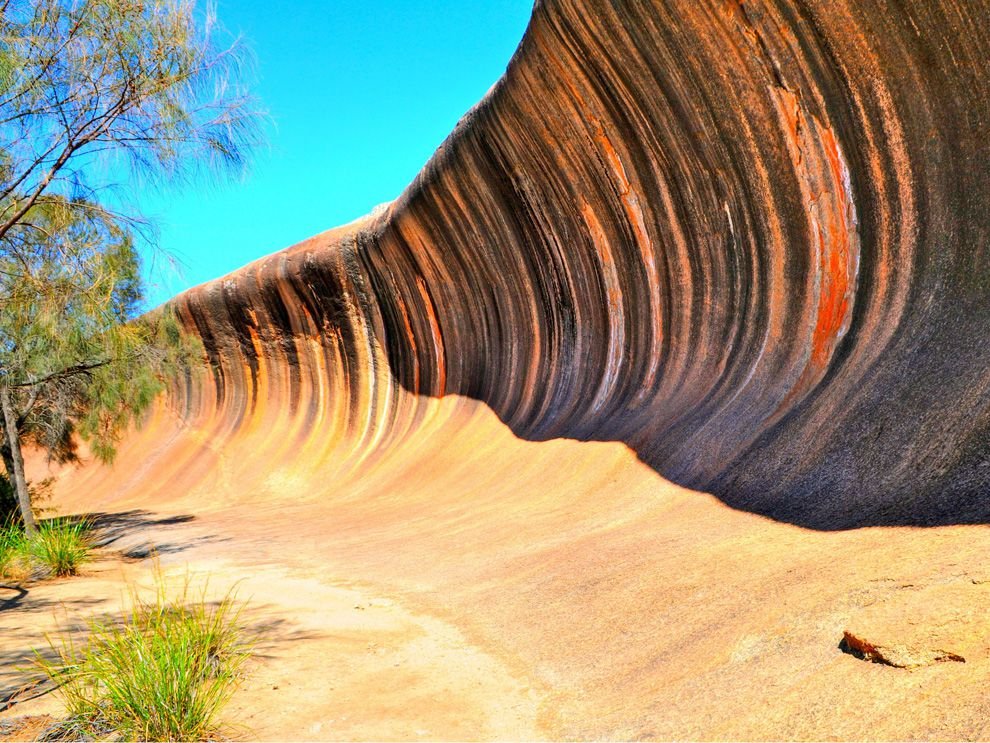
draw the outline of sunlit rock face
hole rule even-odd
[[[215,447],[246,432],[258,437],[258,461],[301,461],[328,478],[372,466],[387,453],[417,456],[417,433],[432,399],[455,395],[484,402],[519,438],[623,441],[660,474],[682,485],[708,490],[733,506],[813,528],[985,521],[990,514],[985,488],[990,480],[990,75],[990,4],[981,0],[918,0],[893,4],[868,0],[548,0],[537,3],[529,29],[503,80],[464,119],[407,191],[388,208],[357,224],[332,231],[184,294],[174,302],[185,322],[204,341],[211,372],[177,381],[171,403]],[[464,461],[483,455],[465,447]]]

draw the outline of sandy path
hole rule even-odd
[[[161,567],[172,580],[206,577],[217,595],[236,584],[251,626],[263,631],[258,658],[226,714],[246,737],[265,740],[684,739],[987,739],[990,702],[985,691],[990,672],[990,598],[985,588],[988,529],[981,527],[815,533],[731,511],[699,494],[667,494],[650,509],[569,535],[562,526],[521,551],[506,545],[509,533],[540,521],[533,511],[519,524],[503,509],[500,530],[487,523],[487,550],[466,531],[451,529],[439,504],[433,514],[446,539],[413,517],[391,524],[381,517],[358,530],[342,506],[333,518],[311,519],[313,508],[212,510],[188,520],[171,513],[127,512],[115,549],[140,555],[157,544]],[[0,682],[7,692],[17,684],[14,668],[58,621],[112,610],[120,604],[125,583],[151,584],[154,561],[107,559],[88,567],[84,576],[35,586],[0,610]],[[957,636],[967,660],[908,670],[864,662],[838,649],[843,630],[865,612],[895,606],[894,637],[969,616]],[[0,717],[57,712],[51,696],[12,709]]]
[[[238,561],[239,546],[232,540],[217,541],[193,523],[161,527],[154,524],[158,519],[145,515],[144,524],[128,528],[113,549],[143,552],[150,544],[164,545],[157,566],[171,583],[179,583],[190,575],[193,585],[204,585],[216,597],[233,587],[246,605],[244,620],[260,640],[244,681],[224,716],[237,735],[261,740],[448,739],[537,739],[536,717],[541,692],[512,673],[502,661],[471,645],[454,626],[427,615],[413,613],[396,601],[355,585],[336,584],[306,576],[304,571]],[[45,634],[87,616],[116,611],[126,600],[127,585],[149,586],[154,580],[155,560],[125,561],[106,555],[76,578],[29,586],[28,594],[5,590],[16,603],[0,610],[0,681],[5,697],[24,682],[18,668],[29,662],[32,648],[45,646]],[[13,707],[0,718],[59,713],[57,701],[51,695]]]

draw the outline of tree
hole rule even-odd
[[[96,457],[112,459],[117,433],[146,408],[160,387],[162,368],[181,346],[177,324],[166,310],[135,319],[142,298],[135,240],[150,238],[137,211],[121,208],[127,193],[113,186],[126,174],[130,183],[172,183],[188,175],[221,173],[242,168],[252,147],[259,142],[258,115],[239,83],[245,69],[244,49],[238,42],[218,48],[213,13],[198,14],[189,0],[0,0],[0,427],[4,434],[0,454],[17,494],[26,530],[34,529],[20,443],[27,439],[61,460],[74,454],[74,434],[87,438]]]
[[[34,529],[21,448],[25,440],[47,451],[50,457],[65,463],[76,458],[76,434],[86,439],[93,454],[106,463],[113,458],[119,431],[151,404],[171,366],[182,362],[189,349],[173,316],[165,309],[137,319],[133,318],[141,298],[139,263],[131,235],[97,209],[86,212],[51,199],[27,212],[34,228],[19,245],[17,257],[0,257],[0,428],[4,434],[0,454],[16,493],[26,530]]]

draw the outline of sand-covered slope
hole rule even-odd
[[[964,737],[979,733],[986,644],[979,620],[952,626],[970,658],[917,671],[864,663],[837,648],[844,632],[863,625],[890,646],[905,640],[897,620],[951,625],[955,605],[985,601],[975,564],[987,546],[990,427],[990,74],[990,3],[980,0],[627,0],[548,0],[536,4],[531,25],[504,78],[463,121],[401,198],[366,220],[316,237],[178,297],[174,305],[208,352],[208,364],[179,381],[141,432],[124,441],[116,467],[63,473],[59,497],[73,507],[193,510],[278,560],[294,554],[309,573],[362,581],[449,621],[542,691],[544,729],[558,736]],[[860,609],[889,602],[891,611],[857,619]],[[944,617],[932,596],[950,596]],[[935,614],[912,610],[913,595]]]

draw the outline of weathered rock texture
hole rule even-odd
[[[191,512],[241,564],[287,564],[309,578],[352,581],[414,610],[447,620],[539,700],[539,734],[554,739],[964,739],[989,737],[990,595],[969,577],[990,551],[990,466],[990,208],[990,3],[985,0],[546,0],[535,7],[532,23],[503,80],[464,120],[398,201],[359,223],[318,236],[179,297],[174,306],[204,342],[210,365],[175,383],[172,396],[122,448],[115,468],[63,472],[58,497],[66,508]],[[967,659],[909,670],[860,661],[838,649],[845,630],[876,646],[956,653]],[[366,694],[393,703],[386,680],[375,677]],[[416,738],[412,727],[368,733],[371,738]],[[424,710],[459,702],[424,696]],[[341,673],[364,667],[360,651]]]
[[[971,578],[927,586],[907,584],[897,586],[897,596],[873,603],[853,614],[843,634],[843,648],[864,659],[900,668],[914,668],[944,662],[972,662],[984,658],[990,646],[990,580]]]
[[[395,392],[400,386],[419,396],[461,395],[485,401],[520,438],[623,441],[656,471],[681,484],[709,490],[736,507],[817,528],[986,521],[990,451],[990,263],[988,214],[990,5],[982,1],[877,3],[866,0],[796,0],[601,2],[550,0],[538,3],[529,29],[503,80],[463,121],[409,189],[387,212],[351,231],[322,236],[181,296],[177,303],[189,326],[202,337],[214,366],[212,385],[184,389],[188,411],[209,417],[221,435],[234,434],[259,405],[291,410],[293,437],[334,446],[334,460],[370,456],[374,448],[403,445],[410,421]]]

